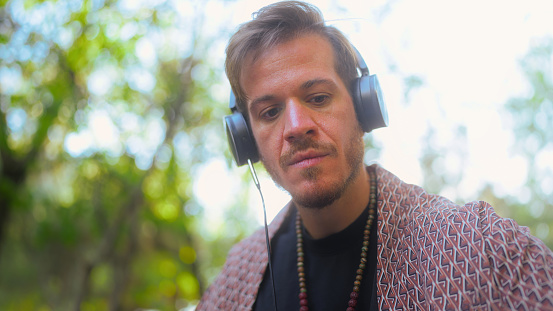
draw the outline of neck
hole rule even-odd
[[[320,239],[341,231],[354,222],[368,205],[370,193],[370,187],[369,176],[363,164],[360,172],[355,178],[342,195],[342,196],[331,204],[321,209],[308,208],[296,205],[300,214],[304,226],[311,236],[315,239]]]

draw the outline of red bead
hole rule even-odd
[[[300,300],[305,299],[307,299],[307,294],[304,292],[300,293],[299,296]]]
[[[355,308],[351,307],[349,307],[345,310],[348,311],[355,311]]]
[[[308,303],[307,299],[300,299],[300,305],[303,306],[307,306],[308,304]]]
[[[350,299],[348,303],[349,306],[352,307],[356,307],[357,303],[357,300],[355,299]]]
[[[307,311],[310,309],[306,306],[301,306],[299,310],[302,311]]]

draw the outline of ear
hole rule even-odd
[[[357,65],[361,72],[361,76],[355,79],[352,86],[352,96],[357,116],[362,128],[366,132],[370,132],[374,129],[388,126],[388,114],[378,79],[376,75],[370,75],[369,70],[363,58],[356,48],[353,47],[357,55]]]
[[[223,120],[227,135],[229,146],[233,154],[235,160],[238,166],[242,166],[248,162],[248,158],[253,164],[259,160],[259,156],[256,144],[251,131],[244,116],[237,108],[235,95],[232,91],[230,95],[229,107],[231,110],[232,114],[225,116]]]

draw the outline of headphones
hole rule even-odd
[[[379,82],[376,75],[370,75],[368,67],[357,49],[353,47],[357,56],[357,66],[362,75],[355,79],[352,86],[351,93],[357,117],[363,131],[368,133],[375,129],[388,126],[388,115]],[[243,114],[237,109],[235,94],[231,90],[229,105],[232,114],[225,116],[223,120],[226,129],[228,142],[238,167],[247,164],[249,159],[253,164],[259,160],[259,155],[256,144],[251,131]]]

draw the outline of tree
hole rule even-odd
[[[204,242],[199,231],[201,211],[191,194],[191,177],[196,164],[212,156],[212,149],[223,149],[224,137],[212,133],[220,131],[218,115],[223,115],[224,105],[205,104],[217,101],[212,92],[222,73],[211,68],[206,60],[210,47],[224,36],[224,32],[205,33],[202,28],[204,7],[194,2],[153,1],[139,7],[130,2],[102,1],[1,1],[0,17],[0,251],[0,310],[39,310],[93,309],[126,310],[140,308],[182,308],[198,299],[210,276],[209,267],[220,266],[229,247],[245,233],[239,225],[235,234]]]
[[[522,157],[527,165],[526,176],[523,189],[523,196],[499,194],[492,184],[485,185],[479,190],[478,199],[489,202],[500,216],[514,219],[521,225],[529,227],[532,234],[543,240],[548,247],[553,249],[553,164],[553,95],[553,79],[552,74],[553,38],[544,38],[536,41],[520,62],[521,67],[527,80],[529,92],[528,96],[512,98],[505,104],[501,113],[508,127],[512,129],[514,140],[512,153]],[[465,165],[457,165],[459,171],[451,172],[445,164],[445,159],[455,156],[462,160],[466,156],[463,152],[465,136],[465,128],[459,127],[450,145],[436,150],[434,139],[435,133],[433,128],[429,129],[426,137],[421,162],[424,175],[423,187],[431,193],[443,193],[445,186],[454,187],[459,184],[463,177],[462,171]],[[460,203],[466,200],[458,194],[453,194],[450,198]]]
[[[528,166],[525,183],[528,196],[528,200],[516,203],[518,214],[526,214],[526,223],[532,230],[533,234],[538,235],[549,247],[553,249],[553,124],[553,38],[545,37],[535,41],[533,45],[520,63],[529,85],[529,92],[528,96],[513,98],[505,105],[510,117],[507,121],[512,128],[516,139],[513,146],[514,150],[524,158]]]

